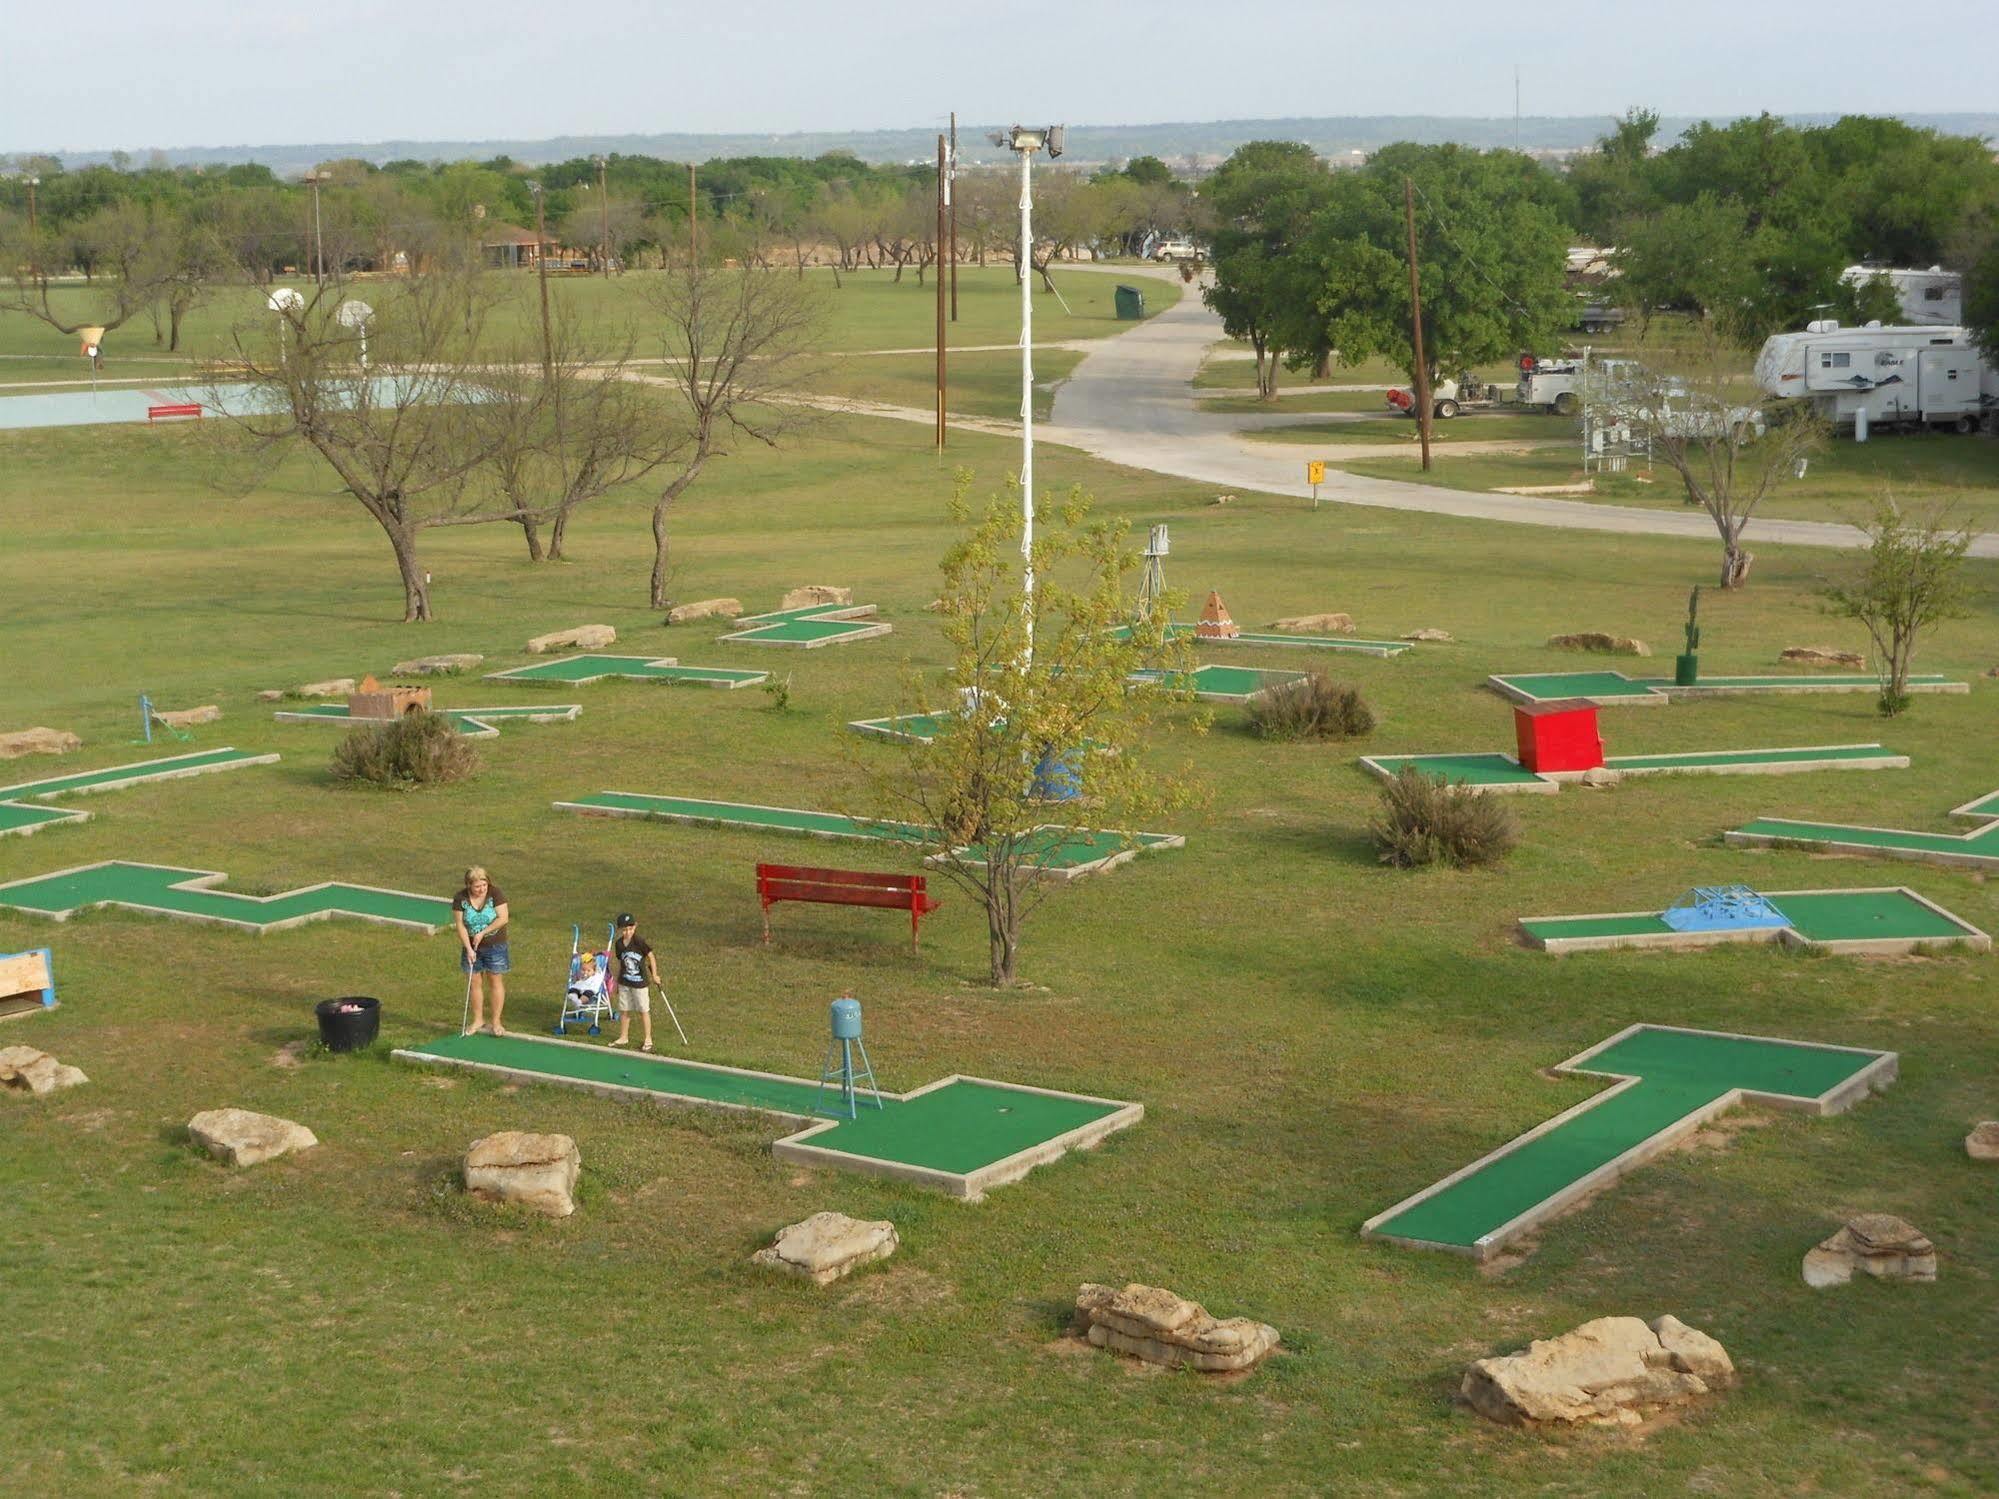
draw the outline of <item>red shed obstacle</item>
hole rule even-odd
[[[1537,774],[1580,772],[1605,766],[1605,750],[1599,730],[1597,704],[1575,699],[1539,704],[1515,705],[1514,714],[1518,759],[1522,767]]]

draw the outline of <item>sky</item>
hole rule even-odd
[[[252,7],[239,0],[93,0],[87,27],[61,8],[21,4],[0,42],[0,153],[40,149],[99,150],[406,139],[467,140],[601,133],[746,132],[932,127],[954,107],[964,121],[1057,120],[1086,124],[1376,114],[1511,115],[1517,62],[1525,114],[1613,116],[1636,104],[1674,115],[1810,112],[1991,111],[1998,107],[1999,0],[1927,0],[1916,36],[1879,0],[1816,0],[1789,6],[1750,0],[1573,0],[1539,5],[1457,0],[1152,0],[872,5],[839,0],[767,0],[730,4],[634,0],[348,0],[329,6]]]

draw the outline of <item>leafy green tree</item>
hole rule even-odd
[[[1318,352],[1311,319],[1310,270],[1296,249],[1313,214],[1332,192],[1333,178],[1311,148],[1296,142],[1258,141],[1241,146],[1203,185],[1202,197],[1213,220],[1213,284],[1203,292],[1205,302],[1220,315],[1227,335],[1248,342],[1255,356],[1258,395],[1264,399],[1274,398],[1279,360],[1287,353],[1304,347]]]
[[[1865,528],[1870,542],[1864,564],[1854,577],[1828,585],[1822,592],[1828,613],[1862,623],[1874,643],[1881,686],[1878,707],[1883,716],[1899,716],[1910,704],[1907,682],[1919,637],[1940,623],[1969,615],[1968,591],[1960,568],[1972,538],[1968,529],[1949,530],[1936,512],[1919,519],[1905,516],[1890,493],[1882,493]]]
[[[1142,751],[1145,730],[1172,690],[1133,691],[1128,677],[1141,666],[1186,665],[1165,640],[1165,610],[1131,625],[1131,578],[1138,564],[1125,521],[1097,519],[1081,490],[1039,510],[1032,555],[1034,588],[1031,603],[1022,584],[1022,506],[1017,487],[992,495],[976,509],[968,499],[970,475],[960,473],[951,513],[965,531],[942,559],[941,611],[951,662],[941,673],[907,686],[909,704],[934,707],[940,698],[966,707],[927,743],[909,742],[899,764],[876,775],[875,797],[884,816],[915,823],[942,871],[979,903],[987,917],[990,983],[999,988],[1015,982],[1021,931],[1036,907],[1065,882],[1052,876],[1067,832],[1130,848],[1130,830],[1143,828],[1196,798],[1190,778],[1150,768]],[[1038,786],[1052,755],[1073,778],[1076,796],[1051,805]]]

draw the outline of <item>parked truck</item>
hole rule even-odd
[[[1955,326],[1886,326],[1876,323],[1850,329],[1826,319],[1809,323],[1803,331],[1774,335],[1766,341],[1756,360],[1755,377],[1762,390],[1777,398],[1805,400],[1835,425],[1853,427],[1860,436],[1873,427],[1944,427],[1966,434],[1977,429],[1987,414],[1999,409],[1999,364],[1988,364],[1966,328]]]

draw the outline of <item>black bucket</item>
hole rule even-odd
[[[322,1042],[330,1052],[348,1052],[366,1048],[376,1040],[379,1032],[381,1007],[378,998],[351,996],[320,1001],[314,1006]]]

